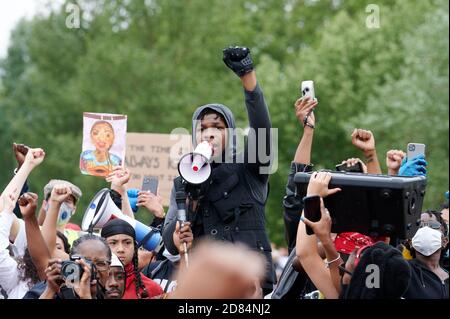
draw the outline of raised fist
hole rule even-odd
[[[250,49],[246,47],[240,47],[236,46],[234,47],[229,47],[223,50],[223,60],[226,65],[236,74],[240,77],[244,76],[245,74],[249,73],[254,69],[253,65],[253,61],[250,54]]]

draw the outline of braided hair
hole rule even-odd
[[[142,281],[141,273],[140,273],[138,265],[138,246],[136,242],[134,242],[134,253],[132,261],[134,270],[135,278],[134,280],[135,282],[136,296],[137,294],[138,299],[145,299],[149,297],[148,291]],[[142,289],[142,293],[140,292]]]

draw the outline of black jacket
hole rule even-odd
[[[267,261],[266,281],[262,284],[265,294],[273,290],[274,276],[271,254],[271,246],[265,228],[265,205],[268,194],[268,169],[272,161],[271,138],[271,126],[268,109],[258,84],[253,92],[245,91],[245,99],[249,120],[249,126],[255,130],[250,132],[243,152],[236,153],[237,143],[235,134],[229,135],[227,148],[223,156],[226,161],[219,163],[212,163],[212,170],[210,178],[202,185],[202,192],[203,196],[199,201],[198,210],[194,213],[188,211],[188,217],[192,224],[192,228],[195,238],[207,236],[220,240],[245,243],[252,248],[263,253]],[[177,207],[175,199],[175,193],[181,186],[181,178],[177,177],[174,181],[174,186],[171,193],[171,200],[163,230],[163,237],[166,248],[171,254],[179,254],[172,239],[177,217]],[[192,122],[193,142],[196,146],[196,124],[199,120],[202,112],[206,109],[211,109],[223,115],[228,128],[235,128],[235,122],[232,112],[222,104],[209,104],[198,108],[193,115]],[[270,154],[266,161],[254,156],[262,145],[266,147],[264,154]],[[259,144],[255,141],[261,141],[265,136],[265,144]],[[258,128],[266,129],[265,132],[258,131]],[[256,157],[256,161],[251,158]]]
[[[283,204],[284,212],[283,216],[285,227],[285,237],[288,247],[289,253],[295,249],[298,226],[302,212],[303,208],[303,204],[302,200],[306,193],[297,193],[296,188],[294,181],[295,174],[299,172],[310,172],[312,169],[312,165],[308,165],[294,162],[292,162],[290,171],[287,182],[286,189],[286,194],[283,200]]]
[[[411,279],[407,290],[403,297],[406,299],[449,299],[449,281],[448,279],[444,282],[432,271],[425,265],[416,259],[411,259],[413,260],[408,261],[411,267],[412,273]]]

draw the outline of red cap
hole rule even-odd
[[[334,243],[335,247],[338,252],[346,254],[351,254],[355,249],[359,249],[363,247],[373,245],[375,242],[375,240],[368,236],[355,232],[344,232],[346,233],[341,233],[336,236]]]

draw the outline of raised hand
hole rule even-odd
[[[50,197],[50,202],[55,202],[60,204],[65,201],[68,197],[72,195],[72,192],[70,187],[65,184],[58,184],[53,187]]]
[[[375,149],[375,141],[374,136],[372,132],[368,130],[358,129],[354,129],[354,130],[351,135],[352,139],[352,144],[356,147],[362,151],[366,153],[367,152],[374,151]]]
[[[427,167],[428,163],[425,159],[424,155],[421,154],[412,159],[404,159],[400,168],[398,176],[426,176],[427,174]]]
[[[328,209],[325,208],[322,197],[320,200],[321,202],[321,217],[319,221],[317,222],[313,222],[307,219],[306,217],[302,216],[301,219],[304,223],[312,229],[317,237],[323,242],[327,239],[331,238],[330,237],[332,224],[332,220],[329,213]]]
[[[45,153],[43,149],[39,148],[35,148],[37,149],[29,149],[26,155],[25,154],[25,159],[24,163],[25,163],[31,166],[31,168],[33,168],[41,164],[43,161],[45,157]]]
[[[129,170],[120,166],[116,166],[118,167],[114,167],[113,171],[106,177],[106,181],[111,183],[113,186],[122,187],[127,183],[129,182],[131,175]]]
[[[250,72],[254,69],[253,65],[253,61],[250,54],[250,49],[246,47],[240,47],[236,46],[234,47],[229,47],[223,50],[223,60],[226,65],[237,75],[241,77]]]
[[[296,116],[299,121],[302,125],[304,127],[314,128],[315,124],[315,117],[313,111],[317,105],[318,104],[318,100],[313,100],[312,101],[310,97],[304,97],[306,98],[301,97],[303,98],[299,98],[295,103],[295,106]]]
[[[158,195],[152,194],[154,193],[144,191],[140,191],[138,195],[137,204],[138,208],[139,207],[143,206],[144,207],[148,210],[156,217],[160,218],[164,218],[165,214],[164,209],[162,202],[162,198]]]
[[[19,144],[13,143],[13,149],[16,160],[18,164],[18,165],[17,169],[21,169],[20,168],[23,164],[24,163],[26,154],[28,153],[29,147],[23,144]]]
[[[386,165],[388,169],[388,175],[398,175],[399,170],[401,166],[402,162],[406,155],[403,151],[399,150],[389,150],[386,155]]]
[[[307,190],[307,196],[312,196],[317,195],[323,198],[341,191],[341,188],[328,189],[328,186],[331,179],[331,174],[327,172],[314,172],[311,176],[309,182]]]
[[[18,202],[21,213],[24,218],[25,219],[30,217],[34,217],[36,211],[38,199],[38,195],[30,192],[24,194],[19,198]]]

